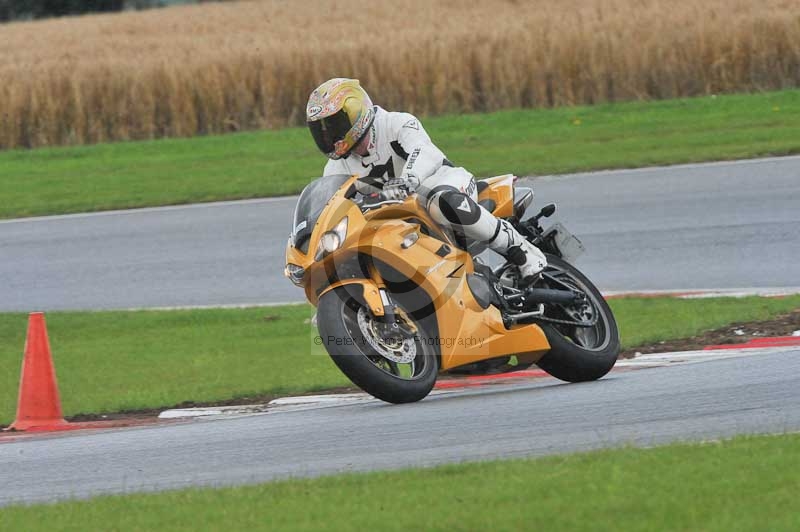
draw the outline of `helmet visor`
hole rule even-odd
[[[313,121],[307,123],[313,138],[319,148],[325,155],[335,153],[335,143],[343,139],[353,126],[345,110],[341,109],[336,113],[328,117]]]

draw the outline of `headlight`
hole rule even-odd
[[[319,260],[325,256],[325,255],[333,252],[340,248],[346,238],[348,223],[348,218],[344,217],[332,230],[324,233],[320,238],[320,245],[315,260]]]
[[[302,267],[291,263],[286,265],[284,273],[295,285],[301,285],[305,271]]]
[[[341,239],[337,233],[331,231],[323,234],[320,240],[320,246],[322,250],[326,253],[330,253],[336,250],[340,247],[341,243]]]

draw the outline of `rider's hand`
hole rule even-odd
[[[407,173],[404,177],[405,182],[406,186],[410,193],[412,193],[416,191],[420,184],[420,179],[416,175],[411,173]]]
[[[405,199],[409,193],[407,184],[404,179],[394,178],[386,182],[386,183],[383,187],[382,195],[387,200],[395,200],[400,201]]]

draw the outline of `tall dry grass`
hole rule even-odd
[[[257,0],[130,13],[0,25],[0,147],[6,148],[193,135],[302,123],[306,96],[320,82],[332,76],[359,77],[379,105],[429,114],[689,96],[720,92],[768,90],[800,86],[800,0],[427,0],[354,2],[313,0]]]

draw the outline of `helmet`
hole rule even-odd
[[[345,78],[335,78],[325,82],[312,92],[306,108],[307,125],[319,149],[330,159],[345,158],[364,136],[373,122],[375,113],[371,99],[360,85],[358,80]]]

